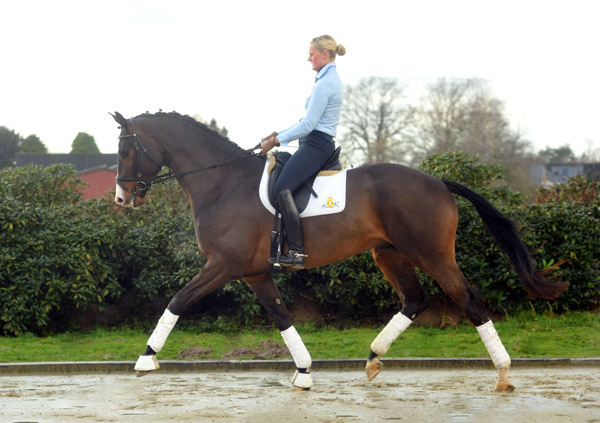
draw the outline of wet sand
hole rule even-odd
[[[293,392],[289,382],[293,372],[164,373],[156,372],[142,378],[124,374],[92,375],[0,376],[0,423],[32,422],[134,422],[262,422],[266,423],[319,422],[440,422],[567,423],[571,422],[600,423],[600,367],[576,368],[561,367],[557,368],[518,368],[511,371],[511,379],[517,390],[510,394],[493,393],[496,372],[492,369],[385,370],[370,384],[362,371],[313,371],[315,386],[309,392]]]

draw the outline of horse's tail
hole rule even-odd
[[[450,192],[462,196],[473,204],[488,230],[509,258],[526,290],[531,296],[546,299],[554,299],[560,296],[569,285],[563,282],[551,283],[543,278],[534,267],[528,248],[519,236],[516,224],[493,206],[482,196],[460,184],[452,181],[442,180]]]

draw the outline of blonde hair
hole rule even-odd
[[[321,35],[323,36],[315,37],[311,42],[320,52],[327,50],[329,54],[331,61],[335,61],[336,55],[344,56],[346,52],[345,46],[336,43],[335,39],[329,35]]]

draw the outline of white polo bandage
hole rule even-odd
[[[282,337],[292,356],[296,365],[300,369],[309,369],[312,363],[310,354],[306,348],[294,326],[291,327],[281,332]]]
[[[509,368],[511,363],[510,357],[500,339],[491,320],[486,323],[477,327],[477,330],[481,338],[489,353],[496,368]]]
[[[149,346],[157,353],[162,349],[165,343],[167,338],[174,327],[179,317],[179,316],[173,314],[167,309],[159,320],[159,321],[154,331],[150,337],[147,344]]]
[[[398,338],[401,333],[405,331],[412,322],[413,321],[400,312],[396,314],[381,332],[380,332],[371,345],[371,351],[380,356],[384,355],[389,349],[392,343]]]

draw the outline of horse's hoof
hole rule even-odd
[[[377,358],[375,359],[367,362],[366,369],[367,377],[369,382],[373,380],[381,371],[383,367],[383,363],[378,359]]]
[[[155,355],[151,355],[147,356],[143,355],[139,357],[134,368],[136,372],[136,377],[141,377],[146,375],[152,371],[161,368],[157,360]]]
[[[496,383],[495,392],[504,392],[509,393],[514,391],[515,390],[515,386],[509,383],[501,382]]]
[[[293,377],[291,382],[293,386],[293,391],[300,391],[309,390],[313,386],[313,382],[311,374],[309,372],[305,373],[300,373],[296,371]]]

